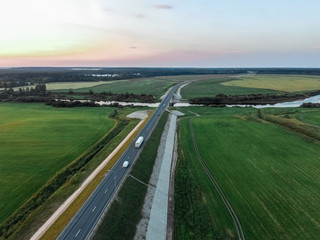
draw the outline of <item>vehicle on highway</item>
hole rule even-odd
[[[128,161],[124,161],[123,164],[123,168],[127,168],[129,164],[129,162]]]
[[[143,136],[140,136],[135,143],[135,147],[137,148],[141,148],[140,147],[142,144],[144,140]]]

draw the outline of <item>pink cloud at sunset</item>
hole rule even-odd
[[[23,66],[91,66],[95,65],[100,66],[211,66],[252,66],[254,61],[258,67],[262,64],[270,66],[318,66],[318,61],[313,62],[315,54],[319,54],[320,31],[314,31],[320,27],[320,15],[314,10],[320,8],[320,3],[314,0],[303,2],[296,0],[292,1],[288,4],[273,0],[267,3],[255,2],[244,4],[234,0],[228,2],[203,0],[182,2],[177,0],[167,2],[142,0],[138,2],[127,1],[75,0],[63,1],[35,0],[28,2],[21,0],[3,0],[0,6],[0,67]],[[309,57],[310,61],[301,61],[287,57],[293,55]],[[280,63],[277,59],[287,59]],[[274,58],[266,57],[266,53]]]

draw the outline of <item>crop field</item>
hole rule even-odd
[[[83,153],[111,130],[116,121],[106,117],[115,109],[111,108],[84,108],[62,109],[53,108],[42,104],[22,104],[0,103],[0,147],[1,151],[0,164],[0,223],[11,214],[37,191],[60,170],[65,167]]]
[[[201,117],[195,117],[191,121],[199,151],[206,165],[219,184],[237,215],[242,226],[246,239],[317,239],[320,234],[320,173],[320,146],[312,141],[307,141],[302,137],[277,125],[259,121],[257,117],[257,110],[250,108],[225,108],[221,109],[205,108],[189,108],[184,110],[198,113]],[[201,239],[211,239],[212,235],[221,236],[236,236],[229,214],[222,204],[217,193],[205,174],[195,152],[189,124],[190,118],[186,118],[182,120],[179,134],[180,156],[177,167],[177,174],[191,180],[194,187],[186,188],[187,184],[176,178],[175,191],[176,218],[175,239],[192,239],[198,231],[208,233]],[[203,222],[199,214],[207,220]]]
[[[121,80],[117,81],[106,81],[88,82],[54,82],[46,83],[46,89],[50,91],[55,90],[60,90],[62,89],[67,90],[71,89],[88,88],[99,85],[104,84],[110,84],[115,82],[124,81],[128,81],[126,80]],[[33,87],[34,89],[35,85],[31,85],[29,86],[16,87],[13,89],[17,90],[20,88],[24,88],[29,87],[29,88]]]
[[[320,128],[320,109],[318,108],[267,108],[263,111],[267,114],[272,114],[272,115],[287,119],[295,119],[300,122],[304,123],[304,124]]]
[[[233,82],[233,79],[236,79],[235,76],[229,76],[220,76],[217,78],[213,78],[201,81],[194,82],[182,88],[181,93],[182,98],[188,99],[202,97],[213,97],[219,94],[232,95],[260,94],[266,94],[268,93],[273,94],[282,93],[277,91],[268,89],[258,88],[245,87],[233,85],[229,85],[228,83]]]
[[[314,125],[320,127],[320,110],[314,110],[312,111],[304,112],[300,114],[299,113],[298,119],[308,124]]]
[[[187,76],[167,76],[147,78],[142,78],[132,79],[125,81],[117,81],[113,83],[109,84],[104,84],[88,88],[77,89],[75,92],[79,91],[80,92],[87,91],[91,90],[97,93],[102,92],[108,92],[110,91],[117,94],[122,93],[126,93],[126,92],[130,93],[139,94],[150,94],[160,98],[167,90],[176,83],[181,81],[192,80],[197,80],[208,79],[215,75],[189,75]]]
[[[312,127],[318,128],[320,134],[320,109],[318,108],[294,108],[290,111],[285,109],[284,110],[278,109],[271,110],[267,110],[266,113],[276,114],[281,116],[284,117],[294,118],[303,123],[307,125],[314,126]]]
[[[223,83],[223,85],[228,86],[237,87],[252,88],[265,89],[269,89],[277,91],[290,92],[296,92],[316,90],[320,89],[320,76],[302,75],[252,75],[250,76],[244,76],[239,79]]]

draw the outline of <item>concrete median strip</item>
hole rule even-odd
[[[162,162],[158,180],[155,193],[153,200],[146,236],[146,240],[157,240],[166,239],[167,221],[168,197],[169,186],[170,178],[170,172],[173,152],[175,132],[176,130],[176,122],[177,118],[175,115],[171,115],[169,128],[167,136],[165,148]]]
[[[92,173],[82,184],[55,212],[38,230],[31,238],[30,240],[36,240],[41,239],[41,238],[50,228],[58,219],[69,207],[86,188],[95,178],[104,168],[117,154],[121,149],[129,140],[131,141],[137,133],[138,131],[144,124],[148,119],[144,120],[141,120],[137,125],[127,136],[114,150]]]

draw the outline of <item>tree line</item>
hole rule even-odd
[[[252,105],[265,104],[273,104],[281,102],[286,102],[291,101],[300,100],[316,95],[320,95],[320,90],[305,93],[297,94],[290,93],[274,95],[270,94],[260,94],[238,95],[231,95],[219,94],[214,97],[203,97],[190,99],[189,101],[191,104],[195,104],[223,106],[229,104],[248,104]]]
[[[94,102],[103,101],[135,102],[153,103],[157,100],[153,95],[143,94],[124,93],[118,94],[114,94],[111,92],[107,92],[95,93],[91,90],[84,92],[80,92],[74,93],[71,89],[67,92],[51,92],[46,90],[46,84],[38,84],[33,88],[19,88],[17,91],[12,88],[7,88],[3,90],[0,90],[0,102],[42,102],[55,107],[94,107],[101,106]],[[120,105],[115,103],[112,106],[118,107]]]

